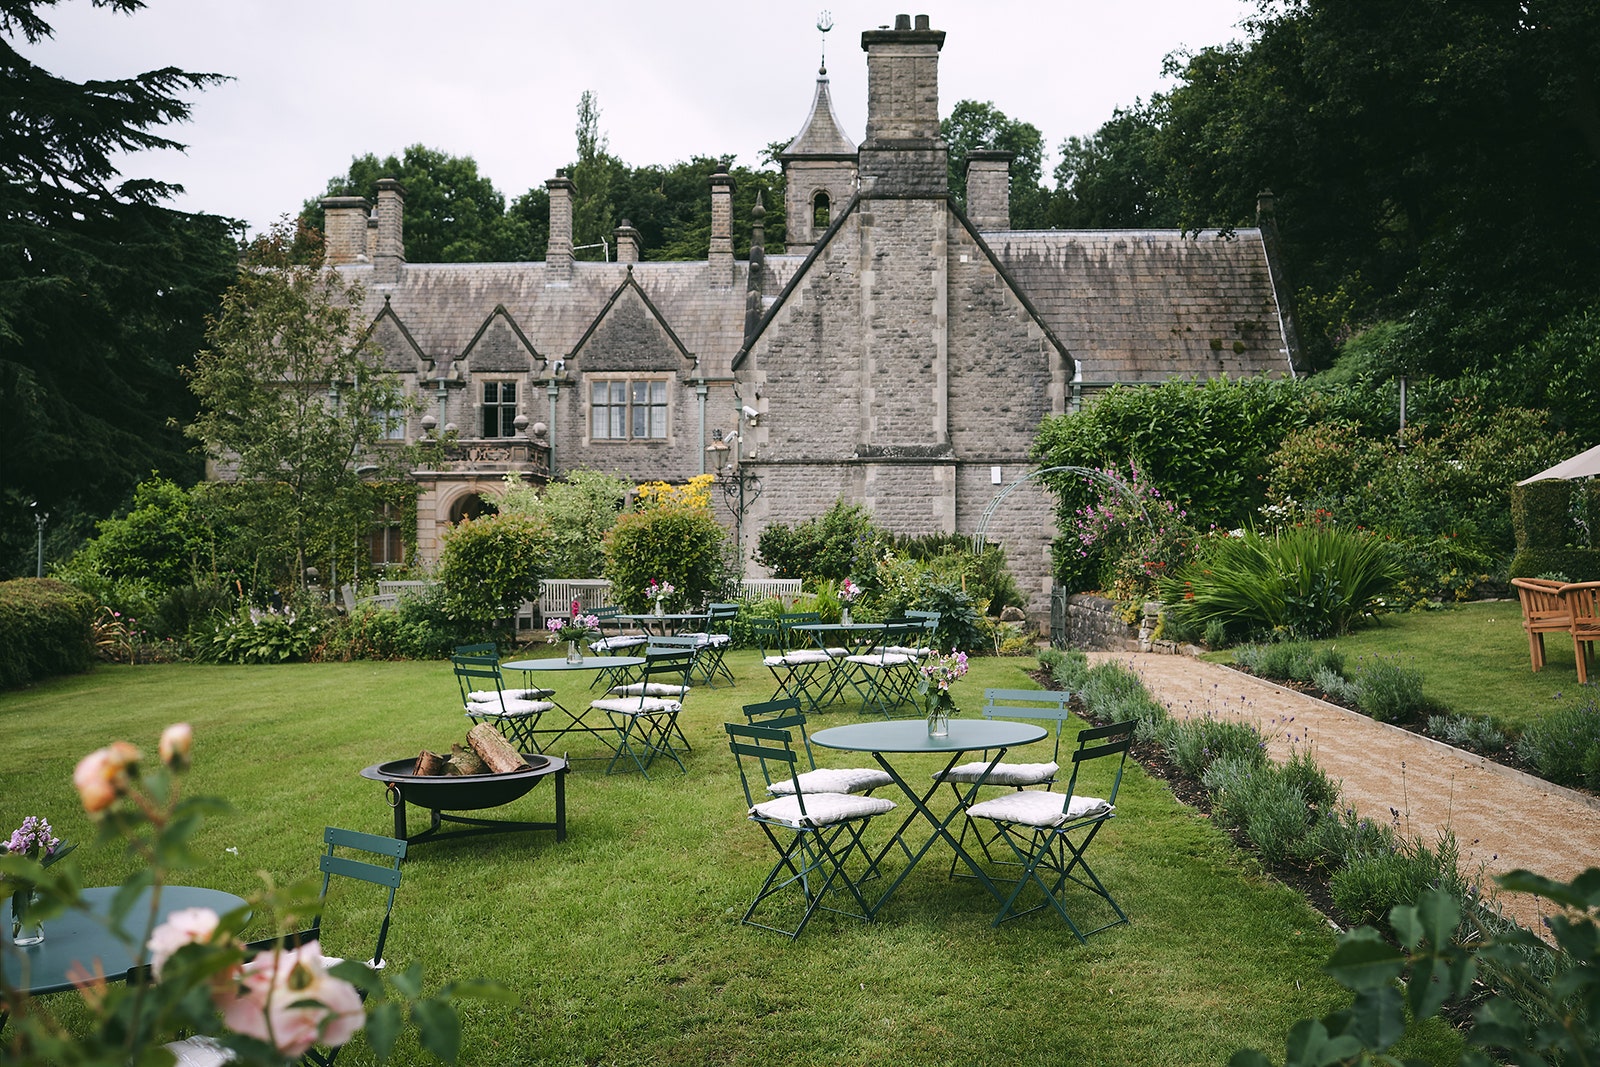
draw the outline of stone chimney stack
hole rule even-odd
[[[548,284],[566,284],[571,278],[573,258],[573,195],[575,186],[572,181],[559,174],[546,182],[550,202],[549,231],[546,260]]]
[[[398,282],[401,265],[405,263],[403,231],[404,188],[398,180],[386,177],[378,182],[377,224],[377,245],[374,260],[374,283],[381,285],[392,285]]]
[[[711,229],[708,268],[708,279],[711,287],[722,288],[731,286],[733,277],[733,251],[732,228],[734,179],[720,166],[710,178],[712,206],[711,211]]]
[[[616,261],[620,263],[637,263],[640,258],[641,235],[628,219],[623,219],[621,225],[614,230],[613,235],[616,251]]]
[[[357,196],[325,197],[319,202],[324,211],[325,265],[332,266],[350,264],[367,260],[367,228],[370,203],[366,198]]]
[[[990,150],[974,150],[968,154],[966,162],[966,215],[979,231],[1002,231],[1011,229],[1009,202],[1010,165],[1015,157],[1013,153]]]
[[[948,145],[939,136],[938,59],[946,34],[930,28],[928,15],[917,15],[914,27],[909,15],[897,15],[894,28],[863,32],[861,45],[868,55],[868,111],[865,140],[859,150],[859,166],[864,186],[881,195],[944,196],[948,190]]]

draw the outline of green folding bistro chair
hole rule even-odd
[[[761,827],[778,857],[740,921],[797,939],[816,912],[822,910],[868,921],[871,912],[857,882],[849,875],[844,862],[853,850],[866,854],[861,835],[871,818],[894,810],[895,804],[887,799],[805,789],[791,730],[769,725],[726,723],[725,728],[738,767],[749,819]],[[772,925],[779,920],[759,921],[754,916],[763,905],[786,892],[795,895],[789,910],[800,909],[793,926]],[[824,900],[837,881],[856,903],[854,912],[827,906]],[[771,797],[772,786],[787,777],[791,792]]]
[[[972,803],[978,786],[1007,787],[1018,790],[1031,787],[1051,788],[1059,771],[1060,746],[1066,723],[1074,716],[1070,706],[1075,694],[1065,691],[1031,690],[989,688],[984,691],[983,717],[987,719],[1017,720],[1030,719],[1045,720],[1054,724],[1054,746],[1050,761],[1034,763],[999,762],[991,768],[987,758],[962,764],[935,776],[950,786],[957,804],[964,807]],[[979,835],[979,844],[986,858],[993,861],[989,846],[998,835]],[[961,834],[963,845],[972,821],[969,817],[964,821]],[[952,857],[951,877],[968,876],[957,872],[957,859]]]
[[[630,685],[635,686],[637,695],[608,696],[591,702],[590,707],[607,713],[618,736],[617,749],[606,769],[609,775],[626,756],[647,780],[648,770],[658,757],[669,759],[687,773],[673,742],[674,733],[682,739],[682,732],[677,725],[677,717],[682,708],[682,695],[688,692],[688,675],[696,658],[693,650],[672,649],[653,652],[647,650],[639,681]],[[678,697],[650,695],[651,686],[677,687]]]
[[[849,666],[845,681],[862,699],[862,713],[880,713],[886,718],[891,718],[895,710],[915,701],[911,697],[917,678],[918,660],[915,654],[896,650],[905,647],[905,641],[921,634],[921,623],[910,625],[887,625],[882,632],[882,644],[873,650],[844,657]]]
[[[1066,792],[1020,790],[974,804],[965,812],[969,818],[992,821],[1022,867],[1021,874],[992,925],[1052,906],[1082,943],[1091,934],[1128,921],[1128,917],[1087,862],[1086,853],[1102,827],[1115,815],[1115,803],[1136,724],[1131,721],[1079,731]],[[1069,913],[1062,894],[1070,882],[1106,902],[1115,918],[1084,931]],[[1100,759],[1115,765],[1108,792],[1104,798],[1077,794],[1079,778],[1086,764]],[[1021,896],[1030,885],[1041,890],[1045,899],[1035,906],[1018,909]]]
[[[602,636],[589,644],[589,652],[599,656],[637,656],[648,641],[647,635],[640,633],[623,633],[620,618],[621,608],[615,605],[606,605],[588,613],[595,616]],[[625,683],[633,679],[635,672],[633,668],[607,668],[596,672],[590,686],[591,690],[608,691],[612,686]]]
[[[735,603],[711,603],[706,610],[705,630],[685,635],[698,640],[700,655],[694,673],[709,688],[716,688],[719,675],[730,685],[735,684],[735,680],[724,662],[724,656],[732,641],[730,629],[740,610],[740,605]]]
[[[333,877],[347,878],[388,889],[373,955],[365,963],[372,970],[382,969],[396,892],[401,880],[400,865],[406,854],[408,844],[403,840],[326,826],[323,837],[325,848],[318,865],[323,877],[320,898],[326,906]],[[174,1054],[178,1067],[220,1067],[233,1059],[231,1052],[212,1039],[199,1036],[168,1043],[165,1048]],[[309,928],[285,935],[246,944],[246,954],[255,958],[282,949],[291,949],[315,941],[321,943],[323,911],[319,911]],[[298,1061],[307,1067],[331,1067],[339,1054],[339,1047],[312,1048]],[[331,966],[343,960],[323,954],[324,966]],[[336,853],[338,849],[365,854],[360,859]],[[364,1001],[365,990],[359,991]]]
[[[809,644],[803,648],[790,648],[788,634],[779,620],[764,618],[751,619],[751,629],[762,656],[763,664],[774,678],[775,686],[771,699],[793,698],[812,710],[816,710],[820,696],[826,690],[833,666],[833,659],[828,653]]]
[[[546,698],[552,691],[540,689],[507,689],[496,656],[452,655],[451,662],[463,703],[464,715],[475,724],[490,722],[520,751],[543,751],[539,746],[537,725],[540,717],[556,705]]]

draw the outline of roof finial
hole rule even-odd
[[[826,69],[825,52],[826,35],[834,26],[830,11],[824,10],[819,14],[816,24],[817,29],[823,34],[821,53],[821,62],[819,68],[819,76],[825,77],[827,73]]]

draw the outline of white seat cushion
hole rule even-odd
[[[1070,797],[1070,806],[1066,806],[1068,799],[1064,794],[1038,791],[1018,791],[972,805],[966,813],[971,817],[988,819],[1000,822],[1016,823],[1043,828],[1059,827],[1070,821],[1110,813],[1114,808],[1103,799],[1085,796]]]
[[[665,698],[647,696],[642,698],[634,697],[603,698],[592,701],[590,707],[598,710],[628,714],[640,714],[675,713],[681,710],[682,704],[678,701]]]
[[[554,702],[539,700],[512,700],[509,696],[503,703],[497,701],[468,703],[465,707],[465,713],[470,716],[495,717],[522,717],[541,714],[554,708]]]
[[[868,654],[852,655],[845,657],[849,662],[870,666],[880,666],[889,667],[906,665],[912,661],[913,657],[900,653],[888,652],[881,655],[875,654]]]
[[[804,794],[805,814],[801,816],[800,797],[784,796],[757,804],[749,812],[751,816],[778,822],[798,829],[831,825],[853,819],[872,817],[893,810],[896,805],[888,799],[832,793]]]
[[[540,700],[553,696],[555,690],[534,688],[532,689],[504,689],[504,695],[507,700]],[[483,690],[485,691],[472,691],[468,696],[469,703],[498,703],[499,697],[495,691]]]
[[[690,693],[690,687],[679,684],[652,683],[634,683],[612,687],[608,692],[613,695],[639,697],[641,694],[654,697],[680,698]]]
[[[800,790],[809,797],[813,793],[850,793],[864,792],[892,784],[893,778],[879,768],[821,768],[799,774]],[[777,796],[794,794],[794,778],[772,782],[767,791]]]
[[[590,643],[589,647],[590,651],[598,653],[608,653],[623,649],[637,647],[644,644],[648,638],[642,635],[618,635],[599,639]]]
[[[938,780],[955,783],[969,783],[981,780],[986,784],[1016,786],[1040,785],[1053,780],[1060,768],[1056,762],[1038,763],[999,763],[985,776],[989,764],[985,761],[974,761],[954,767],[947,773],[932,775]]]
[[[799,650],[787,653],[783,658],[789,665],[812,664],[829,662],[830,658],[828,653],[820,650]]]
[[[234,1053],[210,1037],[199,1035],[167,1043],[164,1047],[175,1056],[176,1067],[217,1067],[235,1061]]]

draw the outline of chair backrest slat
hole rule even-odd
[[[730,751],[734,754],[747,804],[753,808],[758,802],[758,796],[766,797],[765,787],[773,784],[774,775],[769,763],[775,763],[787,769],[779,777],[788,778],[793,784],[801,816],[806,812],[798,775],[798,756],[792,745],[792,735],[789,730],[765,724],[745,723],[724,723],[729,740]],[[746,758],[753,759],[759,767],[762,789],[753,788]]]
[[[1136,719],[1123,722],[1084,729],[1077,736],[1077,748],[1072,755],[1073,768],[1066,792],[1069,798],[1076,795],[1079,772],[1088,763],[1100,758],[1114,756],[1118,757],[1109,793],[1103,799],[1114,806],[1137,724]]]
[[[381,964],[389,930],[396,891],[401,881],[400,865],[406,854],[407,841],[332,827],[326,827],[324,833],[325,851],[318,863],[323,876],[321,896],[326,899],[333,876],[347,877],[386,887],[388,891],[383,920],[380,926],[372,961]],[[335,855],[335,848],[346,848],[381,857],[390,862],[383,864]],[[320,928],[321,915],[316,922]]]

